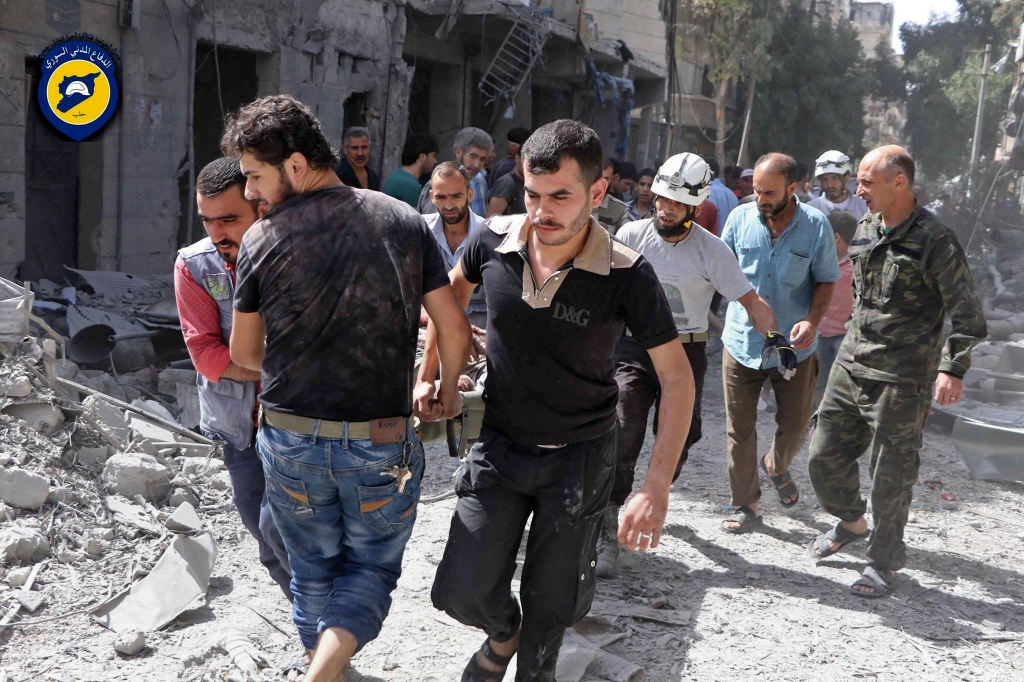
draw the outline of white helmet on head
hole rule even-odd
[[[852,172],[852,168],[851,159],[845,154],[836,150],[830,150],[821,155],[816,161],[815,166],[815,177],[819,177],[825,174],[835,173],[841,176]]]
[[[658,171],[651,188],[654,194],[691,206],[699,206],[707,199],[711,192],[710,185],[713,178],[709,166],[700,156],[690,153],[681,153],[669,158]]]

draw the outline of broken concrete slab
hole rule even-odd
[[[34,612],[42,606],[46,600],[45,594],[38,592],[19,590],[14,595],[21,606],[30,612]]]
[[[24,375],[18,375],[0,379],[0,396],[4,396],[14,398],[28,398],[32,393],[32,385],[30,379]]]
[[[980,480],[1024,481],[1024,429],[1011,427],[960,417],[954,423],[951,435],[951,439],[973,479]]]
[[[7,573],[6,579],[9,585],[14,588],[21,588],[27,581],[33,569],[30,565],[29,567],[13,568]]]
[[[186,503],[196,507],[200,504],[199,498],[189,488],[183,487],[173,489],[168,500],[168,504],[172,507],[177,507]]]
[[[115,436],[125,442],[129,442],[131,435],[131,429],[122,412],[100,396],[90,395],[83,402],[83,407],[109,431]]]
[[[30,562],[39,561],[50,554],[50,545],[44,536],[38,530],[28,528],[13,527],[0,530],[0,561],[11,563],[21,561]]]
[[[46,503],[49,493],[49,479],[37,473],[20,468],[0,469],[0,500],[9,505],[23,509],[36,510],[42,507]]]
[[[110,511],[115,521],[155,535],[163,534],[163,529],[143,507],[118,496],[108,496],[104,502]]]
[[[96,607],[92,612],[100,624],[116,632],[135,629],[146,633],[166,626],[207,592],[217,555],[217,544],[210,533],[204,532],[194,537],[177,535],[148,576],[135,583],[131,587]]]
[[[150,501],[161,500],[170,492],[170,473],[154,456],[138,453],[119,453],[108,459],[104,466],[103,479],[109,492],[131,497],[141,495]]]
[[[86,446],[78,448],[78,455],[77,460],[79,465],[86,466],[97,466],[105,463],[110,456],[111,450],[110,446],[102,445],[103,446],[89,447]]]
[[[47,402],[27,402],[7,405],[2,411],[6,414],[26,422],[36,431],[45,436],[51,434],[59,428],[65,421],[63,412],[51,403]]]
[[[164,524],[168,529],[174,532],[187,533],[194,533],[202,530],[203,525],[193,506],[186,501],[178,506],[175,510],[166,520]]]
[[[133,656],[141,652],[146,647],[146,639],[144,634],[135,630],[129,630],[119,634],[115,639],[113,643],[113,647],[115,651],[126,656]]]
[[[197,372],[193,370],[168,368],[161,371],[158,376],[158,392],[163,394],[172,395],[176,395],[177,384],[196,385],[197,379]]]

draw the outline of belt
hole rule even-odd
[[[261,411],[261,424],[265,422],[276,428],[305,435],[312,435],[316,433],[318,437],[333,439],[341,439],[346,437],[345,426],[348,425],[347,438],[355,440],[371,440],[371,425],[378,422],[398,420],[407,421],[407,417],[399,417],[377,420],[373,422],[352,422],[321,420],[278,412],[264,407]],[[315,427],[319,420],[319,428]]]
[[[709,332],[705,332],[701,333],[681,334],[680,335],[679,339],[682,344],[704,342],[709,341],[710,337]]]

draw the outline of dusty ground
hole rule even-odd
[[[805,554],[805,543],[832,523],[815,503],[806,474],[806,451],[797,458],[793,470],[804,501],[791,511],[782,509],[772,491],[765,492],[765,531],[752,536],[729,536],[718,530],[728,500],[724,452],[724,415],[719,372],[712,368],[705,398],[705,434],[674,489],[663,545],[650,556],[625,556],[618,579],[599,584],[599,598],[641,603],[665,596],[668,609],[691,612],[689,627],[678,627],[621,619],[608,627],[631,635],[607,649],[645,667],[648,681],[703,680],[1024,680],[1024,602],[1022,485],[971,481],[947,437],[927,431],[921,473],[908,528],[909,566],[900,576],[893,595],[881,600],[860,600],[846,592],[864,562],[863,547],[816,564]],[[165,631],[150,636],[147,650],[130,660],[111,651],[114,635],[82,616],[0,632],[0,665],[12,682],[102,680],[224,680],[230,669],[226,655],[211,646],[218,632],[230,627],[248,634],[278,667],[299,653],[286,603],[256,559],[255,545],[231,510],[206,514],[221,546],[213,584],[205,604],[186,613]],[[481,642],[481,634],[457,624],[429,606],[430,584],[442,553],[454,500],[422,506],[392,610],[381,636],[358,655],[347,679],[372,681],[456,681],[468,656]],[[24,619],[58,615],[96,603],[109,590],[121,589],[133,567],[133,554],[113,552],[99,562],[48,563],[38,578],[49,605]],[[424,495],[438,494],[448,487],[454,464],[439,447],[429,447]],[[761,415],[762,451],[772,432],[771,414]],[[10,604],[9,592],[0,592],[0,606]],[[955,501],[942,500],[941,493],[953,493]]]

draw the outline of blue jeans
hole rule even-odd
[[[814,410],[816,411],[824,394],[830,372],[842,343],[845,338],[845,334],[828,337],[819,335],[817,337],[817,346],[816,351],[819,363],[819,373],[814,392]]]
[[[391,604],[391,595],[400,576],[403,553],[415,522],[424,466],[423,447],[410,427],[408,443],[375,446],[368,440],[332,439],[284,431],[265,424],[258,433],[257,447],[264,464],[268,499],[288,552],[292,573],[293,617],[305,649],[316,649],[319,634],[326,628],[339,627],[354,635],[359,650],[378,635]],[[401,464],[407,455],[412,476],[400,494],[397,479],[382,472]]]
[[[275,524],[269,504],[265,495],[265,481],[262,463],[253,444],[241,451],[228,443],[224,443],[223,450],[224,461],[232,483],[233,500],[244,526],[258,543],[258,553],[260,561],[281,588],[289,602],[293,601],[290,586],[291,573],[283,540]]]

